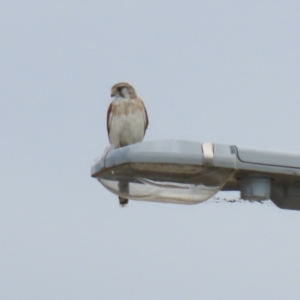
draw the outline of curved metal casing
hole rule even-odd
[[[250,149],[231,145],[205,143],[177,140],[160,140],[143,142],[110,151],[94,162],[91,169],[91,176],[97,178],[107,189],[116,194],[130,199],[148,201],[187,204],[194,204],[202,202],[212,197],[219,191],[240,191],[245,200],[258,201],[270,199],[280,208],[300,210],[300,155]],[[125,184],[130,187],[123,191],[120,187]]]

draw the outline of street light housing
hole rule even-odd
[[[251,149],[230,145],[174,140],[155,141],[143,142],[120,148],[111,150],[107,152],[93,163],[91,170],[91,176],[97,178],[100,183],[110,191],[115,194],[129,199],[147,201],[186,204],[195,204],[200,203],[212,197],[219,191],[240,191],[243,199],[253,201],[261,201],[270,199],[278,206],[282,208],[300,210],[300,156],[296,154],[289,154]],[[128,184],[128,189],[122,190],[119,183]]]

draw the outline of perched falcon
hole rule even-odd
[[[149,122],[147,112],[143,102],[137,95],[134,89],[130,84],[122,82],[114,85],[111,89],[111,96],[113,100],[110,105],[107,112],[107,127],[109,142],[116,147],[121,147],[140,142],[143,140]],[[125,193],[129,193],[129,182],[119,182],[119,190]],[[120,205],[123,206],[128,203],[128,199],[120,197],[119,198]]]

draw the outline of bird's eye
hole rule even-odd
[[[122,97],[124,97],[123,92],[123,88],[122,87],[118,87],[117,89],[119,93]]]

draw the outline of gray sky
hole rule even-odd
[[[262,299],[299,299],[300,247],[300,212],[281,210],[273,205],[210,203],[188,206],[131,201],[126,209],[120,209],[116,196],[110,193],[89,175],[92,160],[100,155],[108,144],[106,129],[106,113],[110,100],[110,86],[119,81],[129,81],[144,101],[148,111],[150,123],[145,140],[180,139],[231,144],[271,150],[299,152],[300,70],[300,1],[120,1],[2,1],[0,9],[0,153],[0,299]]]

